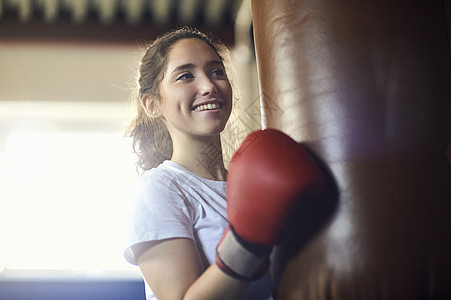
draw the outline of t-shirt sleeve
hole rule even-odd
[[[133,246],[143,242],[155,242],[166,239],[173,238],[187,238],[194,239],[193,226],[193,214],[192,205],[183,192],[182,188],[169,178],[160,177],[148,173],[147,176],[142,176],[139,180],[132,198],[132,202],[126,217],[126,248],[124,254],[127,261],[133,264],[137,264],[135,256],[133,252]]]

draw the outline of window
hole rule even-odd
[[[32,102],[4,102],[0,103],[0,168],[0,270],[119,270],[137,272],[136,267],[129,265],[123,258],[123,217],[125,205],[129,198],[131,188],[137,177],[135,166],[136,159],[131,149],[130,141],[123,137],[123,130],[128,116],[126,103]]]

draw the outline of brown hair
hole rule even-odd
[[[136,111],[135,117],[129,125],[126,132],[126,136],[132,138],[133,151],[138,155],[137,167],[143,170],[147,170],[157,166],[166,160],[171,158],[173,149],[171,137],[166,127],[161,119],[149,116],[146,112],[142,101],[144,97],[149,96],[159,100],[159,85],[163,78],[168,62],[168,55],[173,45],[182,39],[195,38],[199,39],[207,43],[216,53],[223,62],[228,49],[223,43],[209,34],[200,31],[189,27],[184,27],[167,33],[158,38],[148,46],[140,63],[138,74],[136,95],[131,99]]]

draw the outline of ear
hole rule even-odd
[[[158,118],[163,117],[163,115],[160,110],[159,105],[158,99],[156,99],[153,97],[146,95],[142,97],[142,104],[146,114],[152,118]]]

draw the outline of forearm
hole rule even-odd
[[[157,298],[162,300],[169,299],[238,299],[247,289],[249,282],[245,280],[241,281],[230,276],[225,273],[215,264],[210,265],[204,272],[203,265],[193,240],[187,239],[170,239],[154,245],[142,253],[138,259],[138,263],[144,278],[154,293]]]
[[[212,264],[188,289],[183,299],[199,299],[203,300],[214,299],[239,299],[241,295],[245,292],[249,284],[249,281],[239,280],[228,275],[221,270],[216,264]]]

